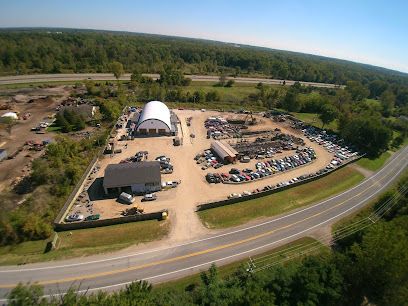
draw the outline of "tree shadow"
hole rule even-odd
[[[14,186],[13,191],[18,194],[21,195],[30,193],[34,191],[35,187],[35,185],[33,181],[30,176],[26,176],[19,182]]]

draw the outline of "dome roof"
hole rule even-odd
[[[161,121],[167,125],[169,129],[171,129],[170,114],[170,112],[167,106],[163,103],[159,101],[149,101],[144,107],[139,118],[138,122],[138,126],[145,121],[150,120],[157,120]]]

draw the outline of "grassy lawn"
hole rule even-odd
[[[383,153],[378,157],[374,159],[364,158],[363,158],[357,161],[357,164],[362,167],[372,171],[375,171],[381,168],[387,160],[391,155],[390,152],[387,151]]]
[[[46,128],[47,132],[57,132],[61,130],[63,128],[59,126],[55,126],[53,125]]]
[[[62,259],[101,253],[121,249],[135,244],[147,242],[160,239],[167,235],[169,231],[169,221],[164,221],[148,220],[150,221],[135,222],[96,228],[76,230],[63,232],[58,233],[60,239],[56,250],[44,253],[47,242],[46,240],[26,242],[11,246],[6,246],[0,247],[0,265],[10,265]]]
[[[269,255],[276,255],[280,257],[273,257],[279,260],[286,258],[284,252],[290,249],[298,247],[305,247],[303,250],[307,250],[305,246],[311,243],[315,243],[318,241],[309,237],[304,237],[306,238],[301,238],[292,242],[253,257],[256,263],[256,258],[258,258]],[[177,280],[160,284],[154,286],[154,289],[163,289],[180,290],[184,291],[188,287],[192,285],[197,285],[201,282],[200,273],[197,273]],[[220,278],[224,279],[233,273],[242,265],[247,268],[248,257],[244,259],[223,266],[217,267]],[[327,250],[327,247],[320,243],[321,248],[314,251],[313,250],[313,254]],[[264,265],[269,263],[268,261],[261,263]],[[297,259],[293,259],[294,261],[302,257],[297,257]]]
[[[204,225],[210,228],[224,228],[243,224],[255,218],[275,216],[319,201],[339,193],[350,188],[363,180],[364,176],[356,170],[349,167],[344,167],[331,174],[320,179],[312,182],[260,198],[220,207],[197,212]]]
[[[250,84],[244,84],[244,86],[240,86],[243,84],[235,84],[231,87],[223,87],[211,85],[206,82],[195,82],[186,87],[181,87],[185,91],[190,91],[190,93],[197,91],[202,91],[206,93],[210,91],[215,91],[219,93],[222,101],[231,101],[229,102],[239,101],[245,98],[252,93],[256,93],[259,91],[254,85]]]
[[[319,118],[319,115],[316,113],[297,113],[293,112],[295,113],[291,113],[292,115],[300,120],[301,120],[307,124],[318,127],[318,128],[322,128],[322,122]],[[329,124],[324,127],[324,128],[328,130],[332,130],[333,132],[337,132],[338,130],[338,120],[336,119]]]

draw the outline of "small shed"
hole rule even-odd
[[[232,163],[236,161],[239,154],[236,150],[229,145],[229,144],[222,141],[213,141],[211,144],[211,150],[223,161]]]
[[[5,118],[10,118],[16,120],[18,119],[18,117],[17,113],[13,112],[8,112],[4,114],[0,117]]]
[[[7,159],[8,155],[7,156],[7,151],[4,149],[0,149],[0,161]]]

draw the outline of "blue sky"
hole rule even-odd
[[[289,1],[258,1],[254,0],[240,1],[213,0],[201,1],[153,0],[147,1],[115,0],[110,1],[44,0],[40,1],[28,0],[0,0],[0,27],[14,27],[33,26],[83,28],[118,30],[172,35],[219,40],[322,55],[356,61],[408,72],[408,1],[403,0],[389,1],[368,0],[340,1],[295,0]]]

